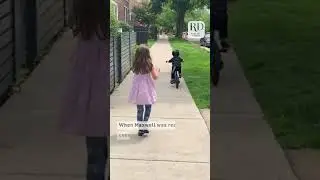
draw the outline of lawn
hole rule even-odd
[[[320,148],[320,59],[319,55],[320,31],[320,0],[240,0],[231,3],[230,8],[230,38],[235,48],[240,61],[247,77],[254,90],[255,95],[265,114],[267,120],[271,126],[277,139],[284,148]]]
[[[152,39],[149,39],[147,43],[149,48],[151,48],[154,44],[156,41]]]
[[[210,105],[210,69],[209,64],[210,66],[209,52],[192,43],[188,42],[184,40],[170,39],[171,47],[176,50],[176,49],[180,51],[181,56],[184,60],[182,70],[183,76],[185,80],[193,98],[199,109],[208,108]]]

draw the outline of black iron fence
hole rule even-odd
[[[51,42],[64,27],[65,23],[65,0],[0,0],[0,96],[3,96],[9,90],[11,86],[15,85],[19,80],[21,72],[25,69],[30,71],[37,62],[37,58],[48,46]]]
[[[136,33],[137,38],[136,38],[137,40],[136,41],[138,45],[143,44],[147,44],[149,37],[149,32],[147,27],[140,26],[136,26],[135,25],[134,30]]]
[[[126,75],[130,72],[132,65],[134,57],[134,51],[136,46],[137,38],[137,33],[135,32],[124,32],[119,35],[119,36],[110,38],[110,90],[113,91],[115,87],[116,88],[118,84],[122,82]]]
[[[10,88],[18,83],[24,72],[30,72],[38,62],[41,55],[46,52],[51,43],[55,38],[64,28],[66,21],[68,5],[67,0],[0,0],[0,97],[6,94]],[[139,28],[132,32],[124,32],[118,37],[112,37],[110,43],[111,47],[110,56],[110,89],[112,90],[121,82],[131,69],[134,53],[134,49],[137,44],[147,43],[148,37],[148,31],[144,28]]]

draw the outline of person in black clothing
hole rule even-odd
[[[211,3],[213,12],[212,15],[213,15],[211,19],[213,22],[213,29],[219,32],[220,43],[223,49],[221,50],[223,51],[227,51],[227,50],[230,46],[227,40],[228,38],[228,0],[213,0]]]
[[[171,83],[174,78],[174,66],[176,69],[176,71],[178,71],[180,79],[181,77],[181,64],[183,61],[183,60],[180,56],[180,54],[178,50],[174,50],[176,51],[172,51],[172,55],[173,57],[168,61],[166,62],[172,63],[171,79]]]

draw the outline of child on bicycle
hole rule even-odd
[[[171,81],[169,82],[173,83],[174,81],[174,68],[176,68],[175,71],[178,71],[179,75],[179,78],[181,78],[181,67],[183,60],[180,56],[179,50],[174,50],[176,51],[172,51],[172,55],[173,57],[168,61],[166,62],[171,63],[172,63],[171,79]]]
[[[156,98],[157,96],[154,81],[158,78],[160,70],[159,68],[156,68],[152,62],[149,49],[146,45],[140,45],[137,49],[135,54],[135,58],[133,64],[132,70],[134,74],[133,79],[132,86],[129,95],[129,102],[135,104],[137,108],[137,122],[141,124],[147,123],[149,119],[152,105],[156,102]],[[141,136],[150,132],[147,128],[139,128],[138,135]]]

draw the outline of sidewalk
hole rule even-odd
[[[180,89],[175,89],[175,86],[169,84],[170,72],[171,65],[164,62],[171,57],[171,49],[167,39],[163,39],[156,42],[151,49],[154,64],[161,69],[160,77],[156,82],[158,97],[158,101],[153,107],[150,120],[156,122],[175,121],[176,125],[176,130],[154,130],[150,132],[149,137],[137,137],[137,131],[127,132],[131,134],[129,140],[121,140],[117,139],[117,121],[129,121],[131,122],[136,120],[136,107],[128,102],[128,94],[130,89],[132,74],[129,74],[126,78],[111,96],[111,114],[112,118],[111,129],[111,148],[110,152],[111,160],[111,179],[122,180],[138,180],[142,179],[155,180],[194,180],[198,179],[205,180],[210,180],[210,137],[204,121],[191,96],[183,81]]]
[[[74,47],[71,33],[67,32],[58,41],[24,85],[21,93],[13,96],[0,108],[0,180],[85,180],[86,161],[85,142],[82,137],[72,137],[61,134],[57,127],[57,123],[61,94],[65,78],[67,63]],[[127,99],[130,82],[130,74],[112,96],[112,121],[113,125],[111,141],[111,179],[118,180],[154,179],[161,180],[193,180],[198,179],[209,180],[209,135],[204,122],[191,97],[184,83],[179,91],[168,84],[169,75],[169,65],[163,62],[171,56],[170,48],[167,41],[158,41],[151,50],[155,64],[161,68],[161,77],[157,83],[159,99],[153,110],[151,120],[176,120],[176,129],[169,131],[151,132],[150,137],[137,139],[136,133],[131,140],[123,141],[116,141],[115,120],[135,120],[135,107],[127,103]]]
[[[85,180],[85,165],[86,161],[85,142],[84,138],[65,136],[59,132],[57,124],[58,114],[61,97],[62,86],[65,78],[65,74],[68,61],[74,47],[74,43],[71,33],[68,32],[63,35],[52,48],[51,51],[44,59],[25,83],[22,88],[22,92],[11,97],[0,109],[0,180]]]
[[[274,138],[272,131],[264,119],[260,108],[254,97],[251,89],[238,62],[235,52],[231,50],[228,54],[222,55],[225,62],[225,69],[223,69],[220,83],[218,88],[213,88],[212,93],[211,110],[212,138],[214,143],[211,150],[212,161],[211,166],[214,177],[223,180],[297,180],[292,171],[282,149]]]

